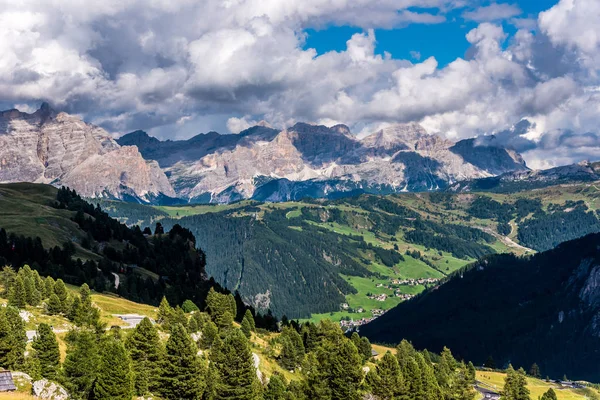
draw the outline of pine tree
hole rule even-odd
[[[167,299],[163,296],[159,306],[158,312],[157,321],[164,329],[168,330],[172,319],[173,319],[174,310],[170,305]]]
[[[212,347],[213,342],[218,335],[218,329],[215,323],[209,320],[204,326],[202,331],[202,335],[200,341],[200,347],[204,349],[208,349]]]
[[[235,299],[235,297],[231,293],[227,296],[228,306],[228,307],[233,319],[235,319],[235,317],[237,314],[237,307]]]
[[[252,333],[256,331],[256,327],[254,318],[250,309],[245,310],[244,319],[246,319],[249,321]]]
[[[19,308],[25,308],[27,301],[27,296],[25,287],[24,282],[21,276],[17,276],[15,280],[9,296],[9,305]]]
[[[68,292],[66,287],[62,279],[58,279],[55,284],[54,287],[54,292],[58,297],[60,301],[61,307],[61,312],[66,314],[69,310]]]
[[[495,362],[492,356],[490,355],[487,359],[485,363],[484,362],[484,367],[492,369],[495,369],[496,367]]]
[[[198,312],[199,310],[198,306],[195,303],[188,299],[183,302],[182,306],[181,306],[185,313],[187,313]]]
[[[248,341],[241,331],[236,329],[231,329],[228,333],[223,342],[216,346],[211,350],[211,366],[216,374],[217,379],[215,387],[215,399],[260,400],[260,387],[253,362],[253,358]]]
[[[27,341],[25,327],[24,323],[19,314],[19,310],[14,307],[10,306],[8,307],[0,308],[0,367],[7,369],[17,369],[23,365],[25,360],[25,352]]]
[[[88,399],[97,373],[97,369],[100,362],[98,347],[94,333],[87,331],[80,331],[73,335],[68,346],[66,358],[63,364],[61,382],[65,387],[74,399]]]
[[[470,360],[467,366],[467,369],[469,381],[471,384],[475,384],[476,380],[476,370],[472,362]]]
[[[303,361],[305,353],[305,348],[301,337],[296,330],[290,327],[284,327],[280,336],[280,340],[282,344],[282,348],[280,356],[280,362],[283,367],[289,370],[296,369]]]
[[[191,333],[195,333],[199,331],[199,329],[197,321],[195,318],[190,318],[188,322],[188,331]]]
[[[48,276],[44,281],[44,290],[43,297],[45,298],[49,298],[54,292],[55,281],[54,280],[51,276]]]
[[[37,287],[35,287],[32,293],[32,299],[30,304],[33,306],[39,306],[43,299],[43,295],[42,292],[37,289]]]
[[[97,377],[93,387],[93,396],[95,400],[131,400],[133,389],[133,375],[131,369],[131,361],[127,352],[122,342],[109,336],[102,344],[100,352],[100,360],[97,371]]]
[[[379,397],[379,398],[389,400],[398,398],[404,394],[406,389],[405,388],[403,379],[397,359],[388,351],[377,364],[375,374],[377,378],[370,386],[371,386],[372,393]]]
[[[529,391],[526,386],[527,382],[526,381],[525,372],[521,369],[516,372],[510,364],[506,372],[505,384],[503,390],[501,394],[501,400],[530,400]]]
[[[269,382],[266,388],[263,398],[266,400],[281,400],[285,399],[286,387],[285,378],[278,373],[274,373],[270,378]]]
[[[220,331],[225,331],[232,328],[233,323],[234,319],[233,318],[233,314],[228,310],[227,310],[223,313],[218,314],[217,318],[215,322]]]
[[[370,342],[368,338],[366,337],[361,337],[357,348],[359,352],[359,353],[364,361],[365,362],[371,359],[372,357],[372,347]]]
[[[127,339],[126,346],[130,354],[132,361],[132,368],[134,372],[135,393],[140,396],[157,389],[157,384],[160,373],[160,365],[164,352],[157,329],[148,318],[144,318],[135,328],[131,334]]]
[[[36,338],[33,340],[32,346],[36,353],[39,360],[40,369],[42,377],[52,380],[56,379],[57,374],[60,364],[60,355],[59,346],[55,335],[51,328],[48,324],[42,323],[38,326]]]
[[[541,374],[539,367],[537,364],[538,363],[533,363],[529,371],[529,375],[535,378],[536,378],[540,379],[542,375]]]
[[[10,294],[10,288],[12,288],[14,284],[17,274],[13,268],[9,266],[4,266],[0,274],[0,283],[2,284],[3,290],[0,296],[7,298]]]
[[[433,364],[425,358],[425,354],[417,353],[416,356],[416,360],[420,370],[421,374],[421,385],[423,393],[423,400],[436,400],[442,398],[441,390],[437,382],[435,375]]]
[[[46,313],[49,315],[56,315],[61,313],[62,308],[59,297],[54,293],[52,293],[46,305]]]
[[[178,306],[176,306],[174,310],[172,315],[172,319],[170,323],[173,325],[175,324],[179,324],[183,325],[186,329],[187,331],[188,327],[188,320],[186,315],[182,308]]]
[[[242,321],[240,329],[249,340],[251,337],[251,332],[252,330],[250,322],[244,317]]]
[[[557,400],[557,396],[555,392],[551,387],[550,389],[542,395],[541,400]]]
[[[32,276],[24,276],[23,278],[23,282],[25,290],[26,296],[26,300],[27,304],[34,306],[38,304],[33,304],[35,288],[35,284]]]
[[[205,373],[204,369],[197,356],[197,349],[187,332],[184,326],[180,324],[176,324],[171,327],[171,334],[166,344],[166,349],[161,368],[160,385],[159,392],[164,399],[197,399],[201,397],[205,387],[204,377]]]

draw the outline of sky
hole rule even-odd
[[[359,138],[390,124],[418,122],[428,131],[454,140],[497,134],[503,144],[523,153],[530,167],[541,168],[600,158],[600,8],[600,0],[213,0],[105,0],[97,3],[78,0],[0,0],[0,109],[34,110],[45,100],[56,109],[75,114],[118,135],[141,128],[162,139],[181,139],[212,130],[234,134],[262,120],[282,129],[299,121],[329,125],[345,123]]]

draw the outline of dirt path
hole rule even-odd
[[[486,227],[478,227],[478,229],[480,229],[487,233],[491,234],[492,235],[498,239],[503,243],[509,247],[522,250],[522,251],[535,253],[535,250],[525,247],[517,243],[507,236],[503,236],[498,233],[490,228]],[[513,228],[512,226],[511,224],[511,228]]]

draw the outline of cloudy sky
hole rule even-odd
[[[456,139],[500,132],[507,143],[524,152],[531,167],[544,167],[600,157],[600,0],[515,0],[511,2],[478,0],[105,0],[101,1],[65,0],[0,0],[0,105],[3,109],[15,107],[25,111],[35,109],[41,101],[48,101],[57,109],[74,113],[117,134],[141,128],[160,138],[183,138],[211,130],[235,133],[262,119],[280,128],[298,121],[332,124],[342,122],[360,136],[382,125],[418,121],[428,130]],[[531,122],[525,130],[514,126],[525,118]]]

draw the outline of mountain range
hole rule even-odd
[[[56,112],[45,102],[36,112],[27,114],[16,109],[0,112],[0,182],[26,181],[69,186],[85,196],[111,198],[157,204],[179,203],[226,203],[243,199],[255,199],[263,201],[282,201],[310,197],[337,197],[355,193],[391,193],[407,191],[427,191],[443,189],[461,181],[493,177],[512,171],[525,172],[529,170],[519,154],[509,149],[488,145],[480,145],[472,139],[453,142],[436,135],[429,134],[418,124],[395,125],[380,130],[360,140],[345,125],[327,126],[300,123],[283,130],[274,129],[264,122],[235,135],[211,132],[180,141],[161,141],[141,131],[131,132],[116,140],[106,131],[64,112]]]
[[[0,182],[23,182],[50,183],[56,186],[64,185],[73,188],[86,197],[109,197],[122,199],[133,198],[148,202],[152,201],[161,196],[176,196],[175,192],[156,161],[146,161],[135,146],[121,146],[103,129],[83,122],[78,118],[62,112],[58,113],[44,103],[36,112],[29,114],[14,109],[0,112]]]

